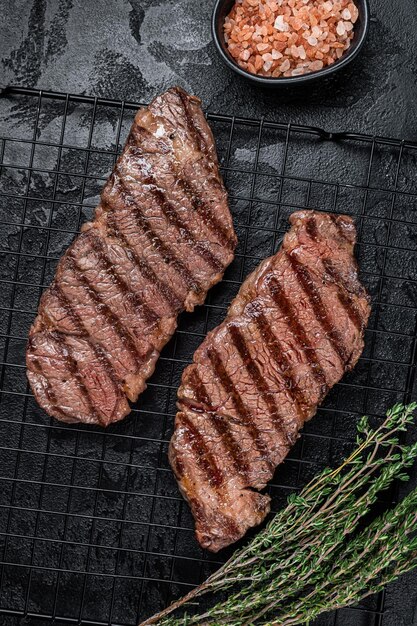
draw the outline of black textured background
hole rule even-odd
[[[361,59],[342,75],[324,85],[298,90],[270,92],[254,88],[225,68],[218,57],[211,42],[210,19],[214,0],[0,0],[1,32],[0,40],[1,82],[110,97],[149,99],[173,83],[177,83],[201,96],[206,106],[212,110],[283,119],[326,126],[329,130],[356,129],[370,133],[417,138],[417,64],[416,45],[417,3],[413,0],[371,0],[372,24],[369,42]]]
[[[148,100],[167,87],[176,83],[197,94],[211,111],[318,125],[330,130],[357,130],[369,133],[417,139],[417,48],[416,44],[417,0],[371,0],[373,20],[369,41],[361,58],[342,75],[323,84],[296,91],[262,91],[242,81],[222,65],[211,43],[209,24],[213,0],[0,0],[0,85],[11,84],[134,100]],[[409,575],[391,587],[387,595],[383,626],[417,626],[417,575]],[[0,134],[9,134],[10,108],[1,108]],[[0,616],[0,624],[26,625],[25,618],[13,619]],[[19,119],[20,132],[24,132],[25,120]],[[18,114],[13,110],[13,125]]]

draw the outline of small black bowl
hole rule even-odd
[[[212,18],[212,32],[214,41],[217,49],[222,59],[229,68],[250,81],[255,84],[270,87],[275,87],[296,85],[300,85],[315,81],[332,75],[344,68],[357,57],[363,46],[369,31],[370,19],[370,13],[368,0],[354,0],[359,10],[359,17],[354,26],[354,37],[349,48],[342,57],[333,64],[324,68],[321,70],[294,77],[273,78],[256,75],[249,72],[240,67],[229,52],[224,37],[224,32],[223,28],[225,20],[236,0],[216,0]]]

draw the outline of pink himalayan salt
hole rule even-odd
[[[354,26],[360,14],[355,3],[349,0],[237,0],[225,21],[224,26],[225,40],[232,55],[241,67],[252,73],[273,77],[288,76],[296,76],[322,69],[338,60],[350,46],[353,35]]]

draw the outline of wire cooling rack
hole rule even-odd
[[[312,208],[349,214],[356,219],[359,238],[357,252],[362,278],[373,298],[373,314],[366,336],[366,349],[357,367],[334,389],[268,488],[276,511],[290,492],[301,488],[322,466],[338,462],[350,448],[358,419],[364,412],[377,418],[394,402],[411,400],[415,390],[417,311],[417,143],[355,134],[332,134],[310,127],[210,114],[239,241],[236,258],[221,284],[211,291],[204,307],[181,317],[178,331],[163,353],[148,388],[128,418],[106,430],[84,426],[67,426],[45,416],[27,388],[24,363],[26,338],[43,288],[51,281],[57,261],[85,220],[91,219],[101,189],[128,132],[138,103],[126,102],[10,87],[0,97],[0,114],[9,121],[0,140],[0,360],[0,617],[7,626],[21,624],[63,624],[133,626],[211,574],[230,553],[211,556],[201,550],[194,539],[192,518],[179,493],[167,461],[167,445],[173,428],[176,392],[182,371],[207,332],[221,321],[243,278],[266,256],[276,251],[293,209]],[[358,607],[322,617],[316,623],[321,626],[383,626],[384,593]]]

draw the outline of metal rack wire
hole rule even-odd
[[[307,429],[269,488],[277,509],[290,492],[300,488],[321,466],[338,461],[348,450],[358,417],[366,412],[377,419],[388,405],[415,396],[417,309],[417,143],[350,133],[332,134],[316,128],[213,114],[208,115],[215,136],[240,243],[235,260],[221,284],[212,290],[204,307],[181,318],[178,331],[161,356],[155,375],[129,418],[105,431],[85,426],[66,426],[47,417],[37,406],[26,385],[24,357],[26,339],[42,290],[52,278],[56,262],[84,221],[91,217],[100,191],[125,138],[138,103],[10,87],[1,94],[0,105],[11,124],[7,135],[0,139],[0,350],[0,613],[13,625],[24,615],[30,624],[68,624],[132,626],[211,573],[228,555],[205,555],[194,541],[191,515],[179,494],[165,457],[175,414],[175,396],[181,372],[206,333],[222,319],[227,306],[247,273],[277,248],[291,211],[304,207],[347,213],[356,217],[359,236],[357,251],[362,277],[373,297],[373,311],[364,354],[356,370],[338,385]],[[316,624],[383,626],[384,598],[382,594],[361,606],[321,618]]]

